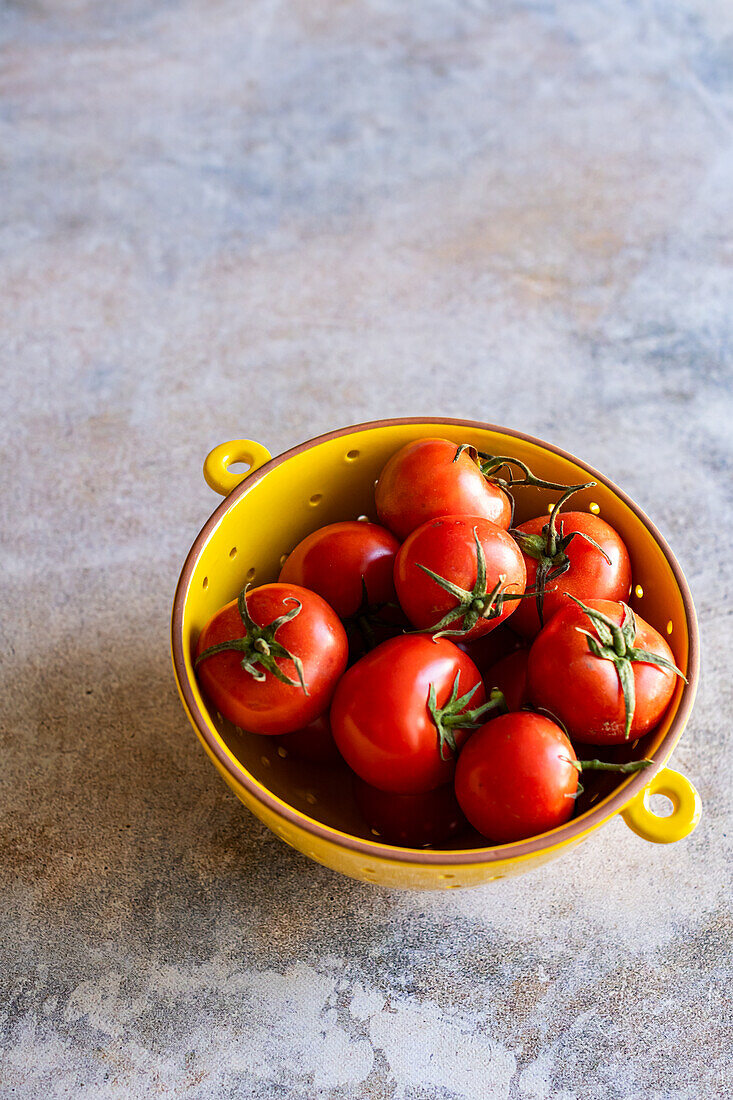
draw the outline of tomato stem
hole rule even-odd
[[[518,487],[529,487],[559,491],[569,488],[566,484],[547,481],[536,476],[526,463],[512,456],[500,455],[492,455],[479,451],[471,444],[463,443],[457,449],[453,462],[457,461],[464,450],[478,466],[486,480],[494,484],[506,494],[511,504],[511,524],[513,524],[515,508],[515,501],[511,490]],[[516,478],[512,467],[518,468],[523,474],[524,478]],[[498,475],[502,470],[506,470],[506,476],[502,477]]]
[[[233,651],[242,653],[241,668],[259,682],[265,681],[267,671],[281,682],[293,686],[300,686],[305,694],[309,694],[305,682],[302,660],[284,647],[275,636],[280,627],[295,618],[303,608],[301,602],[294,597],[285,597],[282,603],[294,603],[296,607],[262,627],[258,626],[251,617],[247,603],[248,583],[239,595],[237,605],[244,629],[244,636],[209,647],[198,656],[195,662],[196,669],[205,660],[218,653]],[[298,677],[297,681],[288,677],[277,664],[277,659],[293,661]]]
[[[528,465],[522,461],[512,456],[492,455],[479,451],[471,444],[463,443],[458,447],[453,462],[457,461],[461,454],[466,451],[479,467],[485,477],[506,491],[514,487],[528,486],[538,488],[560,491],[568,488],[567,484],[551,482],[541,479],[534,475]],[[517,467],[525,476],[520,479],[516,478],[511,467]],[[507,478],[498,477],[498,471],[506,467]]]
[[[562,521],[558,521],[559,510],[569,497],[580,490],[594,487],[596,483],[592,481],[581,485],[569,486],[555,504],[550,514],[548,522],[543,526],[541,534],[529,534],[517,529],[511,529],[510,534],[514,537],[523,553],[538,562],[533,590],[535,595],[540,626],[544,625],[544,601],[547,585],[567,572],[571,564],[566,551],[573,538],[577,536],[583,538],[602,554],[610,566],[612,563],[607,553],[591,536],[579,531],[573,531],[564,536]]]
[[[583,761],[569,761],[579,772],[588,771],[601,771],[614,772],[622,774],[631,774],[645,769],[651,765],[654,761],[648,759],[644,759],[632,761],[625,763],[614,763],[601,761],[597,759]]]
[[[449,699],[442,707],[438,708],[435,685],[431,683],[428,696],[427,707],[437,729],[439,740],[440,754],[443,759],[448,759],[451,753],[457,755],[457,747],[454,729],[476,729],[483,723],[484,717],[490,710],[498,710],[503,713],[508,713],[508,707],[502,692],[498,689],[493,689],[488,700],[482,705],[472,710],[465,709],[480,686],[479,682],[464,695],[458,697],[460,670],[456,673]],[[447,757],[444,750],[447,745],[449,751]]]
[[[624,774],[631,774],[646,769],[654,762],[648,759],[642,759],[621,764],[617,763],[604,762],[597,759],[586,761],[571,760],[565,757],[564,759],[581,774],[586,771],[603,771]],[[564,796],[576,800],[584,791],[583,785],[578,781],[576,792]]]
[[[463,728],[476,728],[482,724],[484,716],[491,710],[498,710],[501,714],[509,713],[509,707],[502,691],[497,688],[493,688],[487,701],[481,706],[467,711],[453,719],[449,719],[451,725]]]
[[[625,716],[624,738],[629,738],[635,709],[635,684],[632,662],[648,663],[676,674],[687,682],[683,673],[665,657],[634,646],[637,631],[636,618],[630,606],[621,602],[624,613],[622,624],[618,625],[600,611],[588,607],[569,593],[564,593],[581,608],[588,617],[596,631],[595,635],[581,627],[576,628],[587,637],[589,650],[597,658],[611,661],[615,666],[624,698]]]
[[[478,533],[477,526],[473,530],[477,561],[477,578],[472,590],[464,589],[420,563],[416,563],[419,568],[442,588],[456,599],[456,605],[436,623],[417,633],[428,633],[435,637],[447,637],[464,636],[474,628],[480,619],[493,619],[501,616],[505,599],[524,599],[524,593],[504,594],[502,587],[506,580],[506,575],[502,574],[492,589],[488,589],[487,582],[486,558]],[[461,619],[462,626],[450,628]]]

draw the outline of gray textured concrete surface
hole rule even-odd
[[[620,2],[320,0],[169,0],[157,3],[30,0],[6,5],[0,16],[0,340],[2,344],[2,695],[1,1097],[360,1098],[396,1100],[693,1100],[731,1096],[731,787],[731,449],[733,321],[733,8],[723,0]],[[701,790],[705,816],[691,839],[665,848],[645,844],[616,819],[569,857],[522,878],[471,891],[418,895],[362,886],[312,864],[270,835],[225,789],[191,733],[176,694],[168,659],[168,614],[178,571],[192,539],[216,502],[200,477],[201,458],[215,443],[244,434],[278,451],[318,432],[366,418],[427,412],[486,419],[534,432],[582,456],[624,486],[660,524],[688,573],[702,623],[704,668],[695,714],[673,759]]]

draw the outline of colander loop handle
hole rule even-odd
[[[271,459],[271,454],[263,445],[256,441],[245,439],[238,439],[222,443],[209,452],[203,464],[204,477],[208,485],[215,491],[223,496],[227,496],[247,477]],[[249,469],[243,472],[236,472],[229,469],[232,464],[241,462],[248,465]]]
[[[700,796],[690,780],[680,773],[670,768],[663,768],[651,781],[646,788],[627,805],[622,812],[622,816],[628,827],[644,839],[654,843],[673,843],[686,837],[695,829],[701,817],[702,807]],[[669,816],[663,817],[654,813],[649,806],[649,798],[655,794],[666,796],[672,802],[673,810]]]

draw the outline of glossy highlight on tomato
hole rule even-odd
[[[508,496],[501,488],[485,478],[477,464],[466,450],[456,459],[458,446],[449,440],[437,438],[425,438],[406,444],[389,459],[378,478],[375,494],[376,507],[380,521],[402,540],[416,528],[428,520],[447,515],[468,515],[485,518],[506,530],[511,524],[512,506]]]

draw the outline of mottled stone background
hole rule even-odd
[[[733,6],[726,0],[419,0],[239,0],[17,0],[1,8],[0,124],[2,412],[2,954],[2,1098],[376,1098],[386,1100],[697,1100],[730,1096],[731,760],[731,473],[733,318]],[[666,848],[644,844],[617,818],[575,854],[530,876],[471,891],[419,896],[358,885],[309,862],[268,834],[226,791],[188,727],[170,675],[167,632],[170,603],[183,555],[216,501],[201,479],[201,459],[216,442],[246,434],[279,451],[320,431],[372,417],[425,413],[484,418],[539,434],[584,457],[626,487],[666,532],[687,572],[701,617],[705,667],[696,711],[674,761],[700,787],[705,815],[693,838]]]

